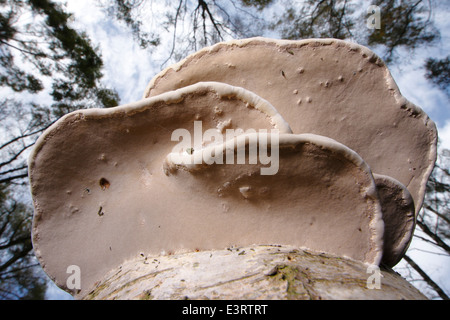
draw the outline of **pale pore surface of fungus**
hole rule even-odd
[[[63,117],[40,138],[30,159],[30,177],[35,209],[33,229],[33,242],[36,254],[45,270],[60,287],[65,288],[68,265],[78,265],[82,273],[82,294],[107,272],[126,260],[141,255],[219,249],[234,245],[271,244],[289,244],[344,256],[370,264],[378,264],[382,258],[383,224],[380,203],[370,168],[358,154],[332,139],[315,135],[294,135],[272,106],[242,89],[215,83],[200,83],[189,87],[124,106],[110,109],[78,111]],[[262,163],[250,164],[249,159],[240,165],[217,164],[189,166],[177,163],[171,170],[163,169],[177,142],[171,141],[171,133],[180,127],[192,130],[192,121],[202,119],[204,128],[217,126],[220,117],[230,119],[232,126],[243,128],[279,129],[279,167],[275,175],[261,175]],[[267,140],[271,133],[250,133],[236,136],[232,148],[229,141],[223,142],[222,150],[248,145],[256,135],[259,147],[263,136]],[[186,152],[187,157],[194,157],[196,152],[206,152],[212,146],[206,145],[201,151]],[[249,108],[249,102],[260,107]],[[245,92],[252,100],[243,98]]]
[[[408,101],[402,96],[389,71],[380,58],[366,47],[336,39],[312,39],[297,41],[277,40],[262,38],[252,38],[221,43],[203,49],[161,72],[153,78],[144,93],[145,98],[201,81],[218,81],[246,88],[269,101],[289,123],[294,133],[312,133],[332,138],[358,152],[371,167],[373,172],[393,177],[408,188],[415,202],[416,214],[421,209],[427,181],[435,162],[437,134],[435,125],[421,109]]]
[[[261,243],[290,244],[348,257],[371,264],[378,264],[381,260],[384,227],[382,219],[381,207],[372,174],[368,166],[359,155],[345,146],[331,139],[311,134],[279,134],[279,171],[273,175],[260,175],[260,164],[252,165],[219,165],[177,166],[178,170],[168,176],[190,190],[199,190],[203,199],[210,198],[207,202],[220,202],[226,209],[226,216],[231,218],[225,232],[231,239],[240,239],[238,243]],[[223,144],[222,149],[237,148],[249,145],[251,141],[260,141],[262,134],[243,134]],[[205,235],[205,242],[220,243],[221,233]],[[215,224],[211,221],[205,225]]]
[[[69,265],[78,265],[82,272],[82,287],[86,288],[103,273],[115,267],[124,259],[135,256],[141,251],[157,253],[186,249],[195,250],[194,245],[212,247],[213,243],[201,241],[207,234],[202,231],[215,230],[218,225],[209,227],[207,223],[211,218],[207,213],[224,211],[220,203],[203,203],[201,186],[195,187],[201,191],[193,197],[195,191],[182,182],[167,178],[163,170],[164,160],[179,142],[172,140],[172,132],[181,128],[193,133],[194,122],[202,120],[203,130],[214,129],[223,119],[230,120],[229,129],[240,129],[257,128],[269,130],[274,129],[287,134],[291,130],[270,104],[244,89],[216,83],[200,83],[176,91],[115,108],[82,110],[66,115],[45,132],[38,140],[29,161],[31,187],[35,209],[33,225],[33,243],[36,254],[44,269],[59,286],[64,287],[67,276],[66,269]],[[196,212],[207,214],[207,219],[202,221]],[[191,241],[187,234],[194,236]]]
[[[381,203],[384,225],[385,223],[383,257],[382,262],[387,266],[391,267],[395,265],[401,260],[409,245],[412,238],[415,227],[415,209],[412,197],[406,187],[392,177],[374,174],[374,177]]]

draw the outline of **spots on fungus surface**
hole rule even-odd
[[[110,187],[110,183],[107,179],[103,178],[102,177],[99,181],[99,184],[102,190],[105,190],[109,188]]]

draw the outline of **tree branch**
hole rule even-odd
[[[0,271],[2,271],[6,270],[9,266],[13,264],[18,260],[26,256],[32,249],[32,247],[31,242],[30,242],[26,244],[22,250],[14,254],[10,259],[0,266]]]
[[[427,205],[425,205],[424,208],[425,209],[429,210],[445,221],[447,223],[450,225],[450,219],[445,216],[437,211],[438,210],[433,209],[431,206]]]
[[[14,269],[10,269],[10,270],[4,272],[0,272],[0,278],[3,279],[7,279],[7,277],[4,277],[4,275],[11,274],[13,275],[9,278],[15,278],[16,276],[15,274],[16,272],[31,268],[41,266],[40,263],[34,263],[36,264],[32,264]]]
[[[23,166],[15,168],[2,172],[0,172],[0,176],[5,175],[9,173],[10,173],[22,170],[29,168],[25,165],[26,166]]]
[[[41,52],[35,53],[37,52],[33,52],[23,49],[22,49],[11,44],[5,41],[1,40],[0,39],[0,43],[1,43],[12,48],[17,50],[23,53],[33,55],[37,57],[45,57],[47,56],[43,53]]]
[[[20,179],[28,177],[28,172],[26,173],[14,176],[9,176],[11,177],[5,178],[0,180],[0,183],[4,183],[11,182],[13,180]]]
[[[205,21],[204,13],[206,12],[207,13],[210,20],[218,34],[220,39],[223,41],[223,38],[219,28],[219,24],[217,23],[209,9],[209,7],[207,3],[203,0],[199,0],[199,6],[201,6],[203,11],[202,13],[204,21]],[[205,29],[205,26],[204,27]]]
[[[9,145],[21,139],[32,136],[45,130],[52,125],[55,121],[53,121],[48,125],[38,130],[25,134],[23,134],[19,136],[12,139],[0,146],[0,150]]]
[[[23,243],[26,241],[30,240],[30,236],[28,235],[21,237],[14,240],[10,239],[10,241],[8,241],[8,243],[1,245],[0,246],[0,250],[4,250],[10,247],[18,244]]]
[[[23,152],[29,148],[34,145],[34,142],[30,144],[25,146],[20,150],[11,158],[8,160],[4,162],[0,163],[0,168],[11,163],[17,159]]]
[[[167,59],[162,63],[161,68],[171,59],[173,55],[175,50],[176,34],[178,19],[181,11],[182,3],[183,5],[183,0],[180,0],[179,3],[176,13],[174,23],[174,28],[172,42],[172,46],[171,51]]]
[[[428,276],[426,272],[421,269],[409,256],[405,255],[404,258],[408,263],[412,267],[417,271],[427,284],[433,288],[438,294],[441,298],[445,300],[449,300],[449,298],[443,290]]]
[[[1,295],[6,298],[11,299],[10,295],[14,296],[16,299],[20,299],[21,297],[15,293],[4,289],[0,288],[0,292],[4,293]]]
[[[450,246],[449,246],[437,235],[430,230],[426,224],[419,220],[418,219],[416,223],[417,223],[424,233],[431,237],[436,243],[436,245],[442,248],[449,253],[450,253]]]

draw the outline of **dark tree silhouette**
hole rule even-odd
[[[2,129],[0,144],[0,299],[22,299],[43,298],[45,291],[45,278],[33,254],[30,234],[32,213],[29,202],[24,199],[22,186],[27,184],[27,172],[26,155],[39,135],[61,116],[76,109],[92,107],[109,107],[118,105],[119,99],[117,92],[101,85],[103,62],[100,55],[85,34],[71,28],[69,22],[71,15],[64,11],[61,6],[49,0],[1,0],[0,7],[0,87],[5,95],[0,99],[0,121]],[[33,96],[48,91],[48,104],[37,104],[38,100]],[[33,98],[21,99],[28,96]]]

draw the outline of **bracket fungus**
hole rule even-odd
[[[280,134],[276,145],[272,140],[269,146],[270,152],[276,152],[278,161],[276,174],[262,174],[261,163],[250,164],[249,158],[241,165],[218,164],[214,162],[210,165],[176,165],[177,170],[169,175],[171,179],[186,187],[210,209],[203,209],[188,215],[196,218],[202,216],[197,225],[202,221],[210,230],[203,230],[204,243],[211,243],[206,247],[223,247],[233,244],[246,246],[257,243],[288,244],[347,257],[370,264],[379,265],[383,250],[383,224],[381,207],[371,170],[361,157],[352,150],[332,139],[312,134]],[[259,146],[270,139],[266,133],[243,134],[225,142],[215,149],[229,150],[249,149],[252,141]],[[225,215],[220,208],[214,208],[213,203],[220,203],[227,208]],[[210,151],[206,148],[200,152],[207,152],[203,158],[207,164]],[[206,215],[202,215],[202,210],[207,210]]]
[[[393,177],[408,188],[415,202],[416,214],[421,208],[427,180],[435,164],[437,132],[435,125],[421,109],[405,99],[401,94],[384,62],[374,53],[364,46],[338,39],[277,40],[258,37],[219,43],[196,52],[178,63],[167,68],[153,78],[144,92],[144,98],[201,81],[218,81],[245,88],[259,95],[271,103],[289,123],[294,133],[312,133],[332,138],[359,153],[375,173]]]
[[[193,214],[200,208],[207,211],[200,194],[195,198],[191,196],[193,191],[184,184],[167,178],[163,170],[164,158],[179,146],[180,137],[200,136],[200,148],[204,147],[202,143],[215,143],[203,138],[207,131],[215,133],[214,138],[221,137],[218,127],[223,119],[230,120],[228,130],[242,131],[253,128],[291,133],[289,126],[270,104],[247,90],[220,83],[199,83],[160,96],[109,109],[92,109],[76,111],[61,118],[39,138],[29,159],[30,180],[35,210],[33,230],[33,241],[35,252],[45,270],[58,285],[65,287],[66,267],[75,263],[84,271],[83,288],[88,287],[102,274],[126,259],[142,251],[157,253],[191,248],[194,242],[184,242],[176,235],[183,235],[186,230],[202,236],[201,230],[194,225],[189,226],[189,221],[202,222]],[[200,120],[203,127],[195,126],[195,122]],[[195,147],[195,138],[188,143]],[[194,244],[201,247],[202,241]],[[173,134],[180,131],[185,135]]]
[[[414,202],[411,195],[406,187],[392,177],[374,174],[375,182],[381,203],[383,219],[385,223],[385,229],[383,255],[382,262],[388,266],[394,266],[400,261],[407,249],[412,238],[415,226],[415,211]]]
[[[75,264],[83,270],[82,295],[109,271],[137,256],[166,254],[223,249],[230,246],[287,245],[349,258],[366,264],[394,266],[401,258],[411,239],[415,221],[415,213],[421,205],[427,179],[435,160],[436,132],[433,122],[419,109],[401,97],[387,69],[379,58],[365,48],[338,40],[278,41],[260,38],[221,43],[204,49],[162,72],[151,81],[142,100],[115,108],[79,110],[62,117],[38,139],[29,160],[29,176],[35,211],[33,223],[33,243],[36,254],[45,270],[58,286],[66,288],[67,266]]]

